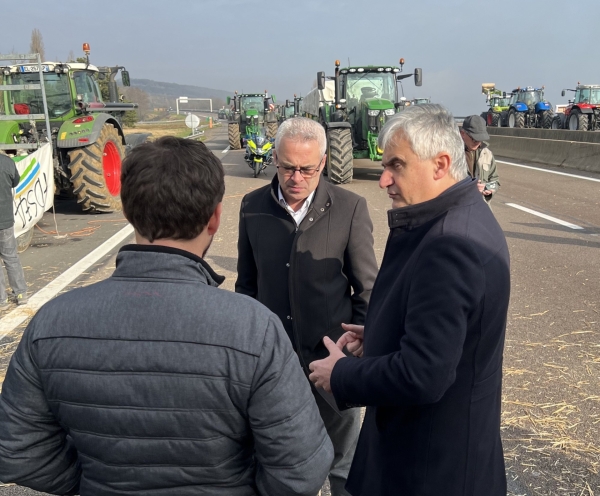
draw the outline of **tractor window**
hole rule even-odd
[[[261,112],[264,110],[264,100],[262,96],[257,96],[253,97],[243,97],[241,100],[241,111],[253,110],[257,110]]]
[[[591,103],[596,104],[600,103],[600,88],[582,88],[576,92],[575,102],[580,103]]]
[[[521,93],[521,95],[520,100],[529,106],[534,105],[542,101],[541,91],[529,91]]]
[[[348,109],[355,107],[370,98],[380,98],[392,101],[395,101],[395,93],[396,89],[395,76],[393,73],[378,72],[374,73],[370,72],[364,73],[349,73],[346,75],[345,88],[342,89],[342,94],[346,95]]]
[[[73,78],[75,84],[77,95],[81,95],[84,103],[102,103],[102,98],[96,82],[89,71],[79,71],[74,73]]]
[[[50,118],[59,117],[69,112],[72,106],[68,75],[49,72],[44,74],[44,81],[48,110]],[[43,114],[44,110],[41,90],[20,90],[10,92],[12,107],[12,113],[17,114]],[[39,77],[38,73],[18,73],[10,75],[12,84],[39,84]]]

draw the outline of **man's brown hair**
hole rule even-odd
[[[219,159],[201,142],[172,137],[164,137],[155,141],[142,144],[134,148],[123,161],[121,180],[121,196],[124,215],[140,235],[152,242],[158,239],[186,240],[195,238],[204,230],[217,206],[222,200],[225,189],[223,168]]]

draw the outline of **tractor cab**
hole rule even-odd
[[[431,103],[429,98],[417,98],[412,100],[411,101],[411,105],[418,105],[427,104]]]
[[[576,90],[575,94],[574,103],[581,104],[600,105],[600,86],[591,86],[579,85]]]
[[[42,65],[44,84],[50,120],[63,120],[81,113],[74,102],[79,101],[89,104],[103,104],[100,88],[94,76],[99,72],[95,66],[82,63],[59,63],[47,62]],[[21,89],[5,93],[5,107],[6,115],[44,114],[42,89]],[[3,85],[34,85],[39,86],[40,81],[37,64],[23,64],[3,68]]]
[[[506,97],[499,95],[495,95],[490,97],[489,104],[491,108],[498,111],[505,110],[509,107],[510,97]]]
[[[345,99],[348,118],[354,132],[353,141],[364,149],[368,149],[369,135],[377,135],[389,117],[396,113],[395,104],[398,100],[398,90],[396,82],[396,74],[401,70],[394,67],[365,66],[340,69],[340,93],[341,99]]]

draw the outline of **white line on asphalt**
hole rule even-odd
[[[27,304],[16,308],[0,320],[0,340],[15,328],[34,315],[37,310],[56,295],[86,270],[123,241],[133,234],[133,227],[129,224],[122,229],[64,272],[43,288],[29,298]]]
[[[518,167],[524,168],[531,169],[543,172],[566,176],[578,179],[582,179],[596,182],[600,182],[600,179],[583,176],[567,173],[556,171],[530,166],[525,165],[501,160],[497,160],[497,162]]]
[[[230,146],[227,146],[221,153],[225,154],[226,153],[230,150]]]
[[[574,229],[579,230],[584,229],[583,227],[567,222],[545,214],[536,211],[520,205],[512,203],[506,203],[506,205],[529,213],[536,216],[549,220],[558,224]]]

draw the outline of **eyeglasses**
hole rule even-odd
[[[315,176],[319,171],[321,167],[321,164],[325,156],[324,154],[318,166],[314,167],[300,167],[298,168],[285,166],[281,166],[277,165],[277,169],[281,170],[284,176],[289,177],[293,176],[297,172],[299,172],[303,178],[311,178]]]

